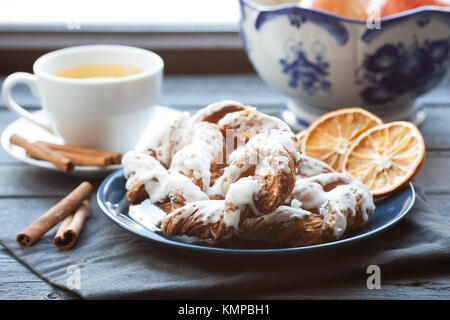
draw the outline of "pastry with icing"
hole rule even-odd
[[[254,108],[234,101],[222,101],[210,105],[193,115],[182,113],[175,119],[150,137],[145,146],[138,150],[128,152],[123,158],[124,173],[127,180],[127,200],[134,205],[148,199],[168,213],[161,221],[160,230],[170,236],[186,236],[205,241],[219,241],[232,238],[291,247],[317,244],[337,240],[347,231],[366,224],[375,207],[371,194],[365,186],[350,175],[336,172],[325,163],[301,154],[298,139],[282,120],[261,113]]]

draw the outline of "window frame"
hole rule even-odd
[[[0,74],[5,75],[17,71],[24,71],[31,72],[33,62],[42,54],[61,48],[82,45],[103,43],[128,45],[145,48],[160,54],[165,61],[165,73],[195,74],[216,73],[245,73],[254,71],[245,53],[239,33],[237,24],[204,24],[155,24],[133,25],[129,24],[113,25],[106,24],[98,25],[83,25],[81,29],[68,29],[64,24],[29,24],[25,25],[15,24],[0,24]]]

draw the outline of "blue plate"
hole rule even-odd
[[[187,243],[172,239],[161,232],[151,230],[131,218],[128,214],[129,204],[125,197],[126,191],[125,186],[126,180],[123,175],[123,168],[109,175],[102,183],[99,188],[97,195],[97,200],[100,207],[107,217],[121,227],[135,234],[155,242],[181,248],[189,249],[199,251],[224,253],[229,254],[274,254],[309,251],[341,245],[367,238],[392,226],[402,219],[409,212],[415,201],[415,192],[412,183],[386,198],[376,202],[376,209],[368,224],[346,235],[339,240],[333,242],[317,245],[303,247],[289,248],[263,249],[235,249],[206,246],[198,244]]]

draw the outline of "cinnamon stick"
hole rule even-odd
[[[75,244],[83,227],[85,220],[90,208],[89,202],[88,200],[84,200],[74,214],[67,216],[62,222],[56,234],[54,239],[54,243],[59,249],[64,250],[71,249]]]
[[[10,138],[10,143],[16,145],[25,149],[27,154],[31,157],[51,162],[56,166],[65,172],[73,170],[74,166],[73,162],[68,158],[61,153],[57,151],[51,149],[43,145],[39,145],[34,143],[31,143],[22,137],[14,134]]]
[[[76,211],[76,210],[80,205],[82,201],[88,197],[92,190],[92,185],[86,181],[82,183],[68,195],[59,202],[20,233],[17,235],[16,240],[19,244],[30,246],[37,242],[41,237],[58,223]]]
[[[104,167],[108,165],[113,164],[109,159],[103,156],[89,155],[83,154],[71,153],[63,151],[60,151],[63,155],[70,159],[73,163],[77,165],[92,166],[97,166]]]
[[[90,154],[76,153],[63,150],[56,150],[55,148],[54,152],[55,151],[60,153],[69,159],[76,165],[93,166],[100,166],[104,167],[110,164],[111,160],[109,156],[98,154]],[[43,146],[48,148],[46,144],[40,141],[35,143],[40,146]]]
[[[104,158],[106,165],[115,164],[120,164],[122,156],[120,153],[98,149],[73,145],[63,145],[46,142],[42,141],[37,141],[41,144],[53,150],[63,152],[69,157],[74,154],[83,155],[94,157]]]

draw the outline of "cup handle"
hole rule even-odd
[[[17,72],[8,76],[4,81],[2,87],[2,97],[8,109],[20,116],[25,118],[29,120],[39,126],[45,129],[51,133],[53,133],[52,129],[48,122],[39,119],[34,115],[26,110],[22,107],[13,99],[11,91],[14,86],[21,83],[25,84],[30,87],[33,94],[37,96],[38,95],[37,84],[37,79],[35,75],[29,73],[21,72]]]

